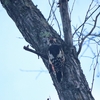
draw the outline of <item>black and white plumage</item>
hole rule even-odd
[[[63,50],[62,49],[60,45],[54,43],[55,41],[53,40],[49,42],[51,42],[51,43],[48,50],[48,56],[51,69],[55,74],[57,78],[58,82],[61,82],[63,75],[62,68],[64,64],[65,59]],[[53,41],[54,41],[54,42],[53,42]]]

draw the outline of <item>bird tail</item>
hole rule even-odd
[[[59,83],[61,82],[63,77],[63,73],[61,71],[57,71],[56,74],[57,79]]]

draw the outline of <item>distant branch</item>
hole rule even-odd
[[[73,34],[74,35],[83,25],[84,27],[84,25],[93,14],[100,8],[100,4],[90,15],[90,16],[87,17],[81,25],[77,28]]]
[[[57,10],[53,10],[54,4],[55,4],[55,0],[53,2],[51,6],[50,0],[48,0],[49,4],[51,8],[49,16],[47,20],[47,22],[50,18],[51,17],[51,13],[52,13],[57,24],[59,31],[61,37],[61,30],[59,22],[55,14],[55,11]]]
[[[87,13],[86,12],[85,20],[87,20],[88,16],[89,13],[94,0],[92,0],[89,6]],[[81,32],[79,33],[81,33],[80,36],[82,35],[85,24],[85,22],[82,26]],[[80,37],[79,36],[79,38],[80,38]]]
[[[91,93],[93,89],[94,80],[95,76],[95,72],[99,62],[100,50],[98,52],[98,48],[97,47],[97,52],[96,63],[94,67],[93,74],[92,82],[91,89]]]
[[[51,6],[50,0],[48,0],[50,7],[51,7],[48,19],[47,20],[48,22],[51,16],[52,10],[55,3],[55,2],[54,0]]]
[[[96,17],[94,21],[94,26],[93,27],[88,34],[84,37],[79,45],[79,49],[77,55],[78,53],[78,56],[81,51],[83,43],[87,37],[91,35],[91,34],[95,28],[96,26],[97,20],[100,14],[100,12],[99,12]]]
[[[76,0],[74,0],[72,6],[70,13],[70,18],[71,20],[71,16],[75,3]]]
[[[29,45],[27,46],[22,47],[26,50],[36,54],[41,57],[45,59],[49,59],[48,58],[47,56],[36,51],[29,48]]]

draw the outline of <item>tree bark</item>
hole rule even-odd
[[[72,37],[71,28],[71,22],[68,11],[68,0],[59,0],[59,6],[61,17],[63,27],[64,37],[65,41],[67,46],[70,47],[73,45]]]
[[[63,41],[54,29],[49,25],[44,17],[31,0],[0,0],[3,6],[6,10],[8,14],[13,20],[23,36],[28,43],[36,50],[37,54],[42,54],[46,56],[47,57],[47,54],[48,46],[45,40],[52,36],[56,38],[58,43],[62,45],[64,51],[65,57],[66,60],[63,68],[63,72],[64,74],[63,79],[61,83],[58,83],[53,73],[50,73],[52,79],[55,87],[59,96],[60,100],[94,100],[93,96],[91,94],[89,87],[82,70],[81,71],[80,63],[77,57],[75,56],[77,52],[76,53],[75,49],[72,44],[73,44],[72,42],[71,31],[70,21],[67,21],[67,23],[63,24],[63,28],[64,26],[67,33],[63,32],[66,34],[65,37],[65,41]],[[40,55],[47,69],[49,69],[48,64],[49,63],[47,58],[43,58],[41,55]],[[69,30],[69,32],[67,27],[70,27]],[[67,0],[63,0],[61,1],[65,1]],[[62,19],[63,21],[63,17],[62,15]]]

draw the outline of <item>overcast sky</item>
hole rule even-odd
[[[3,7],[2,7],[0,3],[0,100],[45,100],[50,96],[52,100],[59,100],[57,96],[57,94],[52,81],[47,70],[41,60],[41,57],[39,60],[38,57],[36,55],[26,51],[23,48],[23,46],[28,44],[23,38],[21,34],[17,28],[15,24],[7,14]],[[72,15],[72,22],[75,26],[76,25],[80,24],[84,16],[87,9],[88,3],[89,5],[90,0],[84,0],[83,2],[79,0],[77,0],[77,2],[75,4],[75,8]],[[81,62],[82,68],[86,76],[86,78],[89,84],[89,86],[91,86],[92,74],[93,71],[90,71],[88,60],[89,59],[81,59]],[[33,1],[38,7],[42,12],[46,18],[48,17],[49,7],[47,0],[33,0]],[[100,77],[95,76],[95,80],[93,92],[93,97],[94,95],[95,100],[100,100]],[[71,1],[70,4],[72,5]],[[90,52],[86,53],[89,54],[89,53]],[[39,72],[42,71],[44,72]]]

